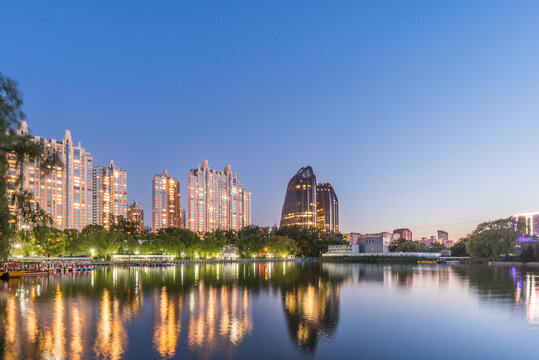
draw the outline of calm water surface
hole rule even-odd
[[[519,268],[478,266],[322,264],[316,262],[308,264],[284,263],[266,264],[186,265],[169,268],[105,267],[88,274],[73,274],[43,278],[4,281],[0,283],[0,349],[4,359],[184,359],[188,358],[325,359],[351,358],[360,359],[411,359],[432,357],[440,359],[505,359],[535,355],[539,342],[538,271]]]

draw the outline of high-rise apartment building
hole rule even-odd
[[[8,173],[8,181],[13,181],[21,172],[23,176],[21,188],[31,193],[34,199],[47,214],[51,216],[54,226],[60,229],[76,229],[81,230],[93,221],[93,186],[92,182],[93,168],[93,159],[90,153],[83,148],[80,143],[74,144],[69,130],[66,130],[64,137],[61,141],[53,139],[45,139],[38,136],[30,136],[31,140],[42,147],[42,159],[58,156],[60,163],[48,172],[43,171],[38,162],[28,161],[19,168],[15,169],[15,162],[10,162],[11,166]],[[17,133],[21,136],[29,136],[26,121],[21,121]],[[8,196],[12,196],[17,189],[10,185]]]
[[[251,192],[243,188],[242,184],[237,180],[237,175],[232,173],[230,165],[227,165],[223,171],[210,170],[207,159],[197,168],[189,171],[188,182],[188,228],[193,231],[200,232],[210,232],[217,229],[230,230],[238,230],[251,224]]]
[[[316,190],[316,195],[317,227],[322,230],[328,232],[339,233],[339,220],[338,199],[331,184],[327,183],[318,183]]]
[[[132,222],[136,223],[140,232],[142,233],[145,231],[144,222],[144,208],[143,204],[134,199],[128,206],[127,213],[127,219]]]
[[[128,206],[127,195],[127,174],[126,170],[121,169],[115,166],[113,161],[110,159],[109,166],[95,167],[93,171],[93,223],[97,225],[101,225],[108,229],[112,221],[119,216],[127,217],[127,210]]]
[[[445,244],[449,239],[448,234],[448,232],[443,230],[438,230],[437,232],[437,236],[438,240],[441,244]]]
[[[291,179],[288,184],[283,205],[280,224],[282,226],[298,225],[304,227],[316,227],[317,219],[316,182],[316,178],[311,167],[307,166],[301,168]]]
[[[164,170],[162,174],[154,175],[152,183],[152,221],[153,231],[157,232],[161,229],[171,227],[179,228],[181,215],[180,208],[180,184],[178,180],[169,176],[167,170]]]

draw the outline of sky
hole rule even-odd
[[[66,128],[94,156],[94,165],[107,165],[109,160],[128,171],[128,197],[144,202],[146,225],[151,225],[151,178],[165,169],[181,183],[181,207],[187,207],[187,172],[207,159],[211,168],[222,170],[228,163],[246,188],[252,191],[252,223],[262,225],[278,224],[287,183],[301,166],[311,165],[319,182],[331,182],[339,199],[342,232],[380,232],[408,226],[416,237],[435,235],[437,229],[446,229],[454,241],[470,232],[480,222],[522,212],[539,211],[538,167],[539,101],[539,2],[527,1],[139,1],[4,1],[0,15],[0,72],[16,80],[24,95],[24,108],[31,133],[47,138],[61,139]]]

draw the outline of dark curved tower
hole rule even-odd
[[[316,227],[316,178],[311,167],[307,166],[301,168],[288,183],[288,185],[282,210],[280,225],[285,226],[296,225],[304,227]]]
[[[328,232],[339,233],[339,222],[338,199],[332,186],[328,183],[319,183],[317,186],[317,227]]]

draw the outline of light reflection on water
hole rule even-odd
[[[537,282],[539,271],[507,267],[422,265],[378,265],[323,263],[300,264],[292,263],[248,264],[183,265],[173,268],[110,267],[97,269],[91,274],[74,274],[0,282],[0,348],[4,359],[39,358],[53,359],[218,358],[326,358],[330,356],[375,358],[413,358],[436,350],[438,358],[466,357],[476,354],[497,358],[528,353],[526,346],[538,340],[539,307]],[[489,345],[467,339],[466,334],[479,334],[493,341]],[[441,350],[452,337],[460,340],[460,347]],[[384,346],[388,339],[395,339],[392,347]],[[511,341],[519,341],[519,348],[510,347]]]

